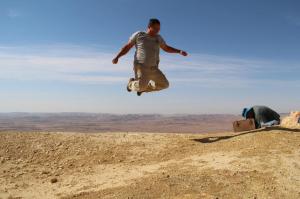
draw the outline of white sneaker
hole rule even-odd
[[[131,82],[135,80],[134,78],[130,78],[127,85],[127,91],[129,92],[133,91],[131,89]]]
[[[129,89],[130,87],[131,91],[139,91],[139,81],[135,80],[136,81],[131,81],[129,84]]]
[[[157,88],[156,87],[156,85],[154,81],[152,80],[150,80],[148,84],[148,86],[149,86],[153,89]]]

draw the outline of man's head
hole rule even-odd
[[[157,19],[153,18],[149,20],[148,27],[148,33],[151,35],[155,35],[159,33],[160,29],[160,21]]]
[[[251,108],[244,108],[242,112],[242,116],[245,118],[254,118],[254,116],[253,109]]]

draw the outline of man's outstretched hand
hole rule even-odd
[[[182,56],[187,56],[188,55],[187,52],[181,50],[180,53]]]
[[[113,64],[117,64],[118,62],[118,57],[117,57],[113,59],[112,62]]]

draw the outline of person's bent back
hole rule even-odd
[[[277,112],[266,106],[254,106],[250,108],[244,108],[242,114],[242,116],[246,118],[247,119],[251,119],[252,117],[255,121],[255,124],[256,128],[260,128],[264,126],[269,126],[276,125],[280,123],[280,116]]]

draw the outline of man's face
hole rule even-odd
[[[160,29],[160,24],[154,24],[148,27],[151,34],[155,35],[159,33]]]

